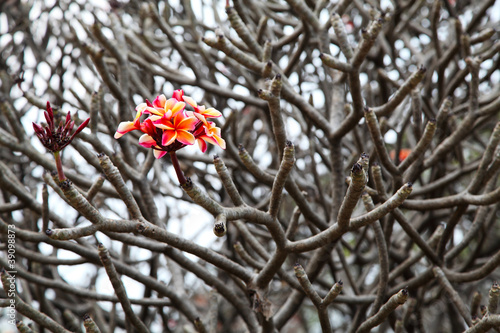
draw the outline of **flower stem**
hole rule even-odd
[[[55,159],[57,170],[59,181],[63,181],[67,179],[66,178],[63,171],[62,163],[62,159],[60,153],[60,151],[57,151],[53,153]]]
[[[171,158],[172,163],[176,172],[178,180],[179,180],[181,186],[187,182],[187,180],[182,171],[177,157],[175,153],[175,151],[173,151],[169,153]]]

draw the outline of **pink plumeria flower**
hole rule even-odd
[[[197,118],[192,116],[188,116],[182,112],[179,112],[169,119],[166,114],[159,119],[153,122],[156,127],[163,130],[162,142],[160,143],[164,146],[167,146],[171,144],[176,140],[186,145],[192,145],[195,141],[195,137],[192,133],[196,126],[198,122]]]
[[[195,111],[195,115],[198,114],[203,115],[203,117],[208,118],[216,118],[221,116],[222,114],[217,110],[213,108],[211,108],[205,109],[205,106],[203,105],[198,106],[196,102],[191,97],[187,96],[183,96],[183,100],[192,107]]]
[[[196,115],[198,114],[202,116],[206,119],[207,118],[215,118],[220,117],[223,115],[219,111],[213,108],[209,108],[205,110],[205,106],[201,105],[203,106],[200,106],[195,114]]]
[[[185,103],[178,100],[174,98],[166,99],[165,95],[161,95],[157,96],[157,98],[153,101],[152,106],[147,106],[144,111],[144,113],[152,114],[152,120],[157,120],[164,116],[169,119],[174,116],[179,112],[183,111],[185,107]]]
[[[116,139],[120,138],[120,137],[129,132],[135,130],[139,130],[141,125],[140,122],[140,118],[144,111],[146,107],[146,103],[141,103],[143,104],[139,104],[136,108],[136,115],[134,119],[134,121],[129,121],[121,122],[119,125],[114,137]]]
[[[217,145],[225,150],[226,146],[225,140],[221,138],[221,129],[215,126],[215,122],[207,121],[205,117],[201,116],[202,115],[195,114],[200,121],[202,121],[203,125],[204,132],[202,132],[196,136],[200,150],[204,153],[207,149],[207,143],[210,143],[214,145]]]

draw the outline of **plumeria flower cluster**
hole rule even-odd
[[[220,112],[213,108],[206,109],[204,105],[198,105],[191,97],[184,95],[183,89],[174,91],[172,98],[167,99],[164,94],[157,96],[153,103],[147,101],[136,106],[136,114],[134,120],[120,123],[114,137],[117,139],[129,132],[135,130],[139,130],[144,133],[139,140],[139,144],[144,147],[154,149],[154,157],[161,158],[167,153],[172,153],[188,145],[192,145],[197,141],[202,152],[207,151],[207,143],[213,144],[225,149],[225,141],[221,137],[221,129],[215,126],[214,122],[207,120],[210,118],[216,118],[221,116]],[[144,121],[140,121],[142,115],[149,115]],[[193,111],[186,110],[186,104],[192,107]]]

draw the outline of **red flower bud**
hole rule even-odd
[[[88,125],[90,118],[84,121],[72,135],[71,135],[74,125],[74,121],[72,121],[70,112],[68,112],[64,120],[60,121],[56,130],[55,126],[54,113],[50,105],[50,102],[47,102],[47,110],[43,113],[47,123],[47,126],[41,126],[33,122],[33,126],[35,133],[38,137],[43,145],[49,150],[53,152],[57,152],[60,151],[70,144],[74,137]]]

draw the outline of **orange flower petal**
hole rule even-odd
[[[152,119],[154,125],[158,128],[160,128],[166,130],[174,130],[175,128],[174,124],[165,116],[163,116],[163,117],[155,121]]]
[[[210,136],[205,135],[198,137],[198,138],[204,141],[213,145],[217,145],[217,141],[212,137]]]
[[[165,95],[164,94],[160,94],[162,95],[157,96],[155,100],[153,101],[153,105],[158,108],[164,108],[166,100],[167,100]]]
[[[184,94],[184,91],[182,89],[178,89],[173,92],[172,97],[180,101],[181,101]]]
[[[183,96],[183,100],[188,104],[194,108],[198,107],[197,106],[197,104],[195,100],[189,96]]]
[[[216,118],[222,116],[221,112],[213,108],[210,108],[206,110],[202,113],[205,117],[209,117]]]
[[[162,151],[160,150],[154,149],[153,153],[154,153],[155,158],[158,159],[162,157],[167,153],[166,151]]]
[[[179,112],[183,110],[184,110],[186,103],[182,102],[176,102],[171,109],[172,110],[172,114],[175,115]]]
[[[153,122],[157,121],[163,117],[156,115],[152,115],[147,118]]]
[[[169,110],[173,110],[172,109],[177,102],[177,100],[173,98],[169,98],[171,99],[166,100],[166,102],[164,106],[165,112]]]
[[[217,142],[217,143],[222,149],[226,149],[226,144],[225,140],[220,137],[221,136],[215,136],[214,134],[213,138],[214,137]]]
[[[203,154],[207,149],[207,145],[206,143],[203,139],[199,139],[198,137],[197,141],[200,149]]]
[[[149,135],[147,134],[143,134],[139,139],[139,144],[144,147],[146,148],[150,148],[156,146],[157,146],[157,144],[155,140]]]
[[[164,130],[162,137],[162,144],[163,146],[167,146],[171,144],[176,140],[177,136],[177,132],[174,130]]]
[[[181,130],[189,130],[187,131],[193,130],[198,122],[198,119],[194,117],[186,117],[176,124],[176,129]]]
[[[117,139],[124,135],[125,134],[131,131],[138,129],[136,125],[134,123],[136,122],[125,121],[127,122],[122,122],[120,123],[116,132],[114,136],[115,139]]]
[[[202,114],[195,112],[192,114],[199,120],[205,124],[205,126],[207,126],[207,122],[205,117]]]
[[[148,113],[154,115],[163,116],[165,113],[163,109],[160,109],[151,107],[147,107],[144,112],[144,113]]]
[[[136,118],[137,116],[137,114],[142,114],[148,107],[146,103],[139,103],[141,104],[137,105],[135,110],[137,111]]]
[[[189,132],[185,131],[177,131],[177,140],[182,143],[188,145],[193,145],[195,141],[195,138],[193,134]]]

